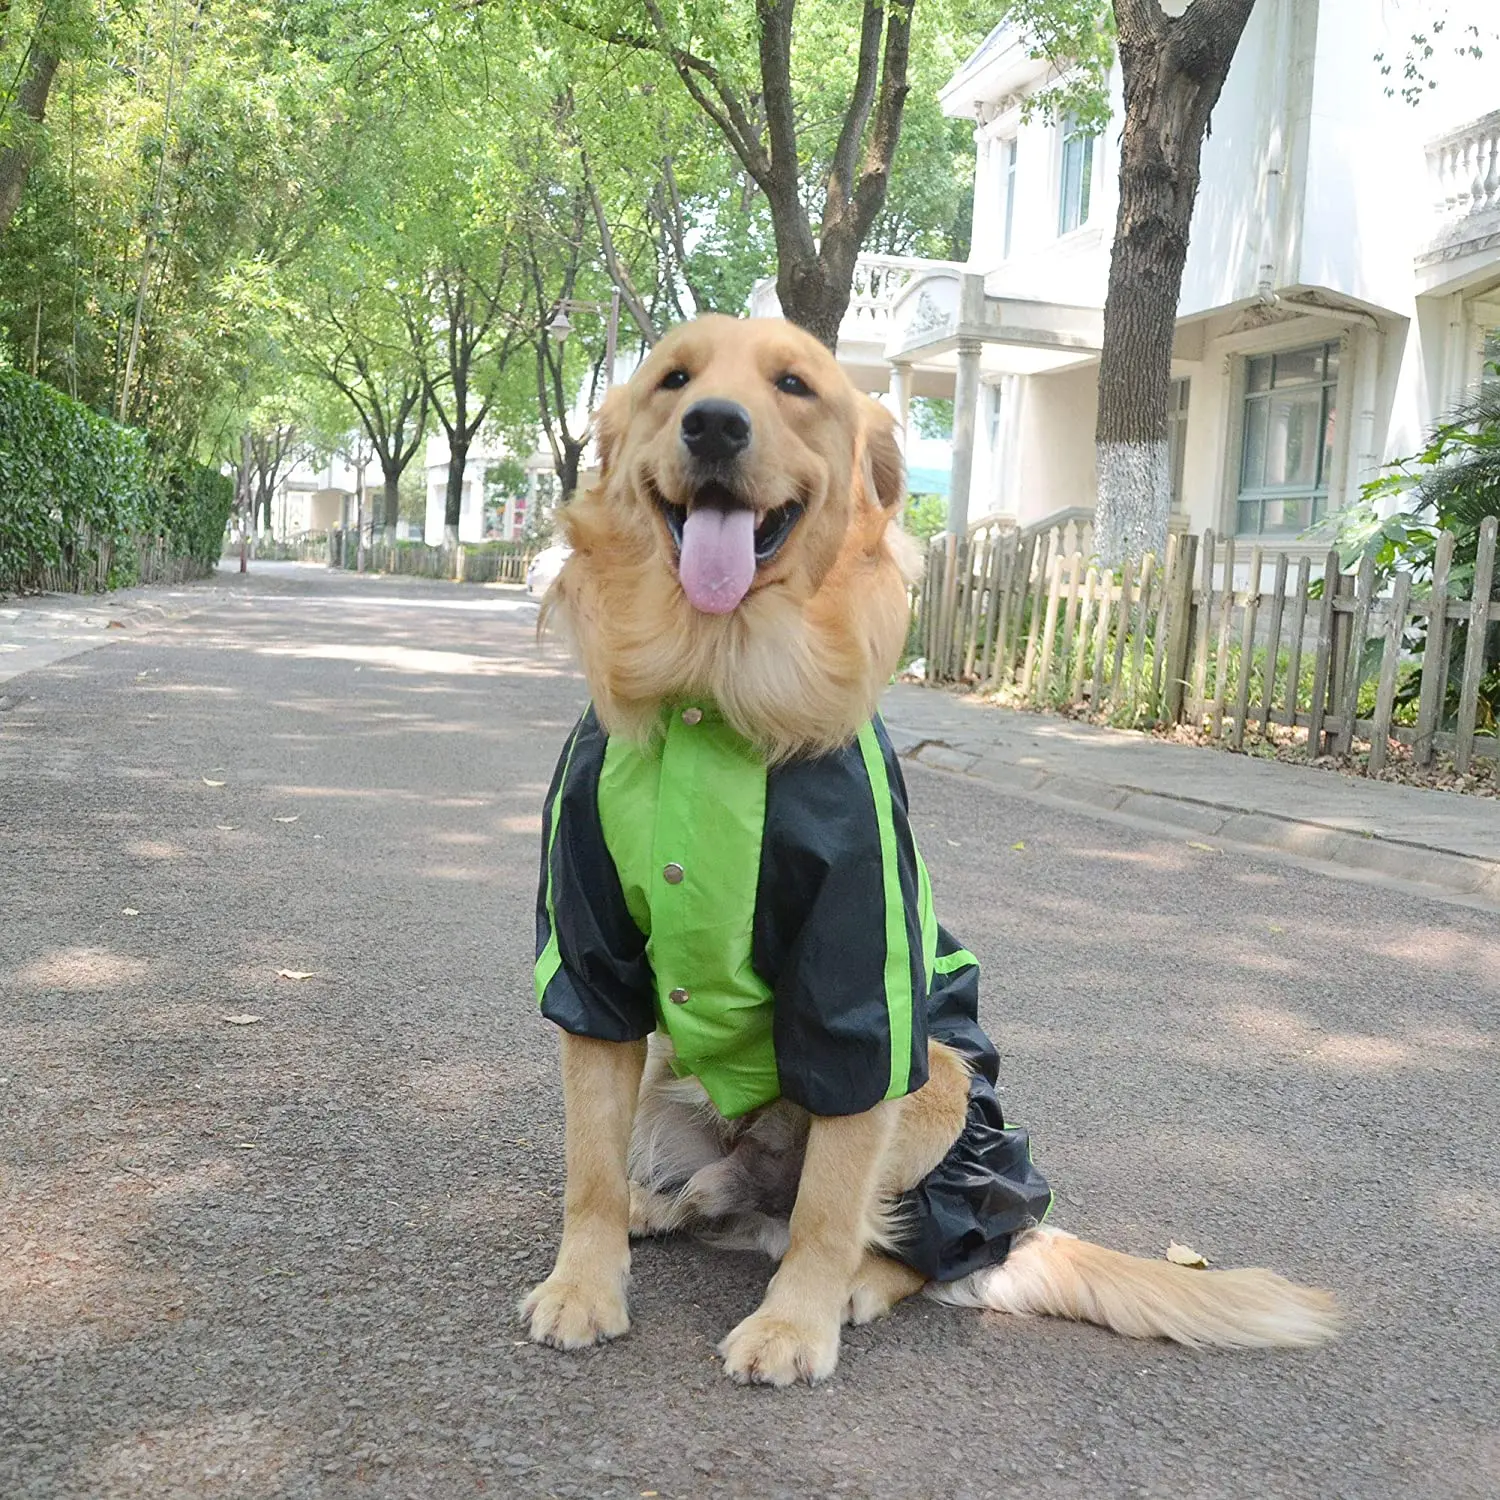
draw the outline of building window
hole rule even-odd
[[[1002,250],[1003,258],[1009,258],[1011,251],[1015,204],[1017,148],[1017,139],[1013,137],[1002,143],[1002,184],[1004,195],[1003,245]]]
[[[1335,403],[1340,347],[1336,342],[1247,359],[1240,477],[1237,504],[1238,534],[1297,535],[1321,519],[1326,510],[1335,430]]]
[[[1059,235],[1065,234],[1085,224],[1089,216],[1094,136],[1085,132],[1075,119],[1067,116],[1062,123],[1062,152],[1060,197]]]
[[[1167,430],[1171,491],[1171,507],[1174,512],[1183,511],[1183,492],[1188,414],[1191,381],[1186,378],[1172,379],[1169,394],[1167,417]]]

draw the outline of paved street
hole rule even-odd
[[[815,1392],[738,1389],[720,1375],[713,1345],[759,1299],[766,1263],[671,1241],[637,1251],[630,1337],[574,1358],[523,1343],[514,1303],[548,1269],[561,1218],[561,1114],[553,1035],[532,1009],[530,972],[540,799],[584,690],[558,651],[534,645],[535,608],[515,593],[264,567],[216,582],[212,605],[10,679],[0,706],[0,1498],[228,1500],[461,1496],[698,1497],[1493,1496],[1500,1488],[1500,1090],[1496,1089],[1500,927],[1494,914],[1264,856],[1215,852],[1181,830],[1149,833],[916,765],[908,778],[941,917],[980,957],[1008,1112],[1030,1126],[1065,1228],[1143,1254],[1187,1241],[1217,1264],[1262,1263],[1335,1290],[1349,1311],[1347,1337],[1314,1354],[1200,1355],[1056,1322],[1027,1322],[915,1303],[847,1337],[837,1377]]]

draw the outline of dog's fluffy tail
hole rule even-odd
[[[1206,1271],[1128,1255],[1089,1243],[1048,1226],[1018,1234],[1005,1261],[953,1282],[929,1284],[926,1295],[940,1302],[1020,1314],[1046,1314],[1095,1323],[1134,1338],[1164,1337],[1192,1347],[1213,1346],[1236,1348],[1308,1347],[1330,1338],[1338,1329],[1338,1312],[1329,1294],[1297,1285],[1264,1269]]]

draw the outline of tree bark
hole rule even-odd
[[[4,233],[19,207],[31,166],[34,142],[24,137],[19,143],[0,151],[0,234]],[[48,51],[32,48],[26,76],[16,95],[14,108],[35,125],[43,120],[50,90],[60,59]]]
[[[563,505],[571,500],[577,488],[581,457],[584,446],[583,442],[569,438],[564,438],[561,444],[561,461],[557,468]]]
[[[458,539],[462,502],[464,476],[471,439],[457,436],[459,429],[453,429],[450,433],[450,456],[445,489],[445,544],[455,545]]]
[[[1097,503],[1094,540],[1102,562],[1110,565],[1164,551],[1171,500],[1166,431],[1172,348],[1192,214],[1199,183],[1202,143],[1254,0],[1197,0],[1178,17],[1167,17],[1158,0],[1114,0],[1126,116],[1121,139],[1120,198],[1104,315],[1096,430]]]
[[[399,481],[405,465],[394,467],[382,455],[383,490],[383,528],[388,541],[394,541],[399,517]]]

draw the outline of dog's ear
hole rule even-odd
[[[901,505],[906,492],[904,459],[895,437],[895,422],[889,411],[873,399],[866,398],[862,415],[862,442],[869,494],[883,510],[893,512]]]
[[[594,417],[594,432],[601,484],[609,480],[628,422],[629,395],[626,386],[620,385],[610,389]]]

